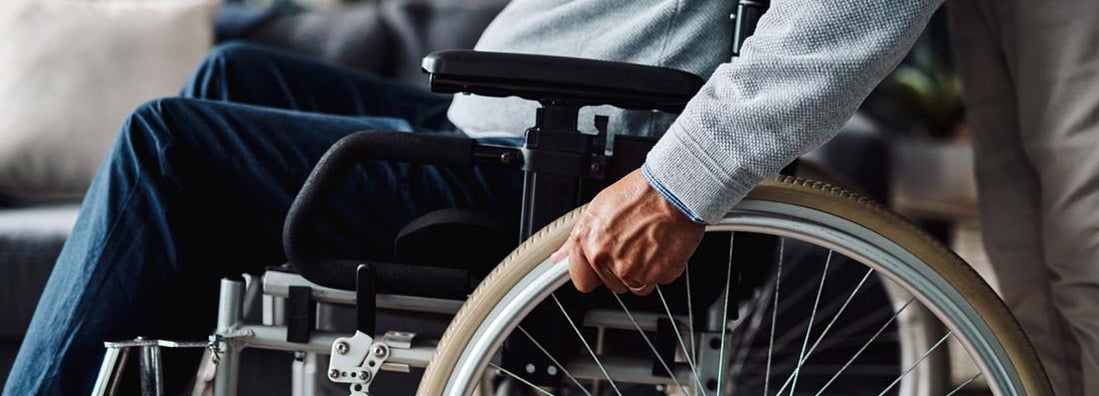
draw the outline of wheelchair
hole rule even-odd
[[[869,200],[831,184],[800,178],[795,165],[757,187],[719,222],[708,226],[705,238],[678,282],[658,287],[650,297],[619,295],[603,290],[582,296],[568,285],[567,260],[552,262],[548,256],[564,243],[584,204],[609,184],[640,166],[655,139],[609,135],[606,117],[595,118],[596,135],[578,132],[580,107],[607,105],[634,110],[679,113],[704,82],[697,76],[672,69],[584,59],[453,50],[430,54],[423,62],[434,92],[518,97],[540,102],[523,147],[482,145],[470,139],[379,131],[361,131],[338,141],[318,163],[293,204],[283,230],[288,265],[271,269],[250,285],[278,303],[283,324],[248,324],[241,318],[247,288],[241,279],[222,279],[217,329],[208,342],[189,343],[149,340],[109,343],[94,394],[112,394],[124,355],[136,347],[142,352],[142,388],[146,394],[163,395],[158,349],[165,347],[209,347],[214,396],[236,396],[241,350],[251,347],[330,357],[322,375],[354,396],[369,396],[371,383],[388,372],[425,368],[416,395],[604,395],[855,394],[952,395],[979,381],[997,395],[1052,395],[1048,380],[1021,328],[989,286],[956,255],[908,221]],[[328,257],[309,248],[306,224],[355,163],[368,160],[398,161],[424,165],[514,167],[524,171],[523,205],[518,235],[487,216],[464,208],[431,212],[407,225],[395,242],[400,264]],[[410,331],[376,332],[379,311],[447,316],[450,320],[441,338],[425,337]],[[346,333],[316,328],[318,305],[354,306],[356,331]],[[959,342],[976,371],[959,380],[951,378],[945,344]]]

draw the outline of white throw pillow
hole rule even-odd
[[[78,200],[84,193],[97,167],[129,113],[138,105],[153,98],[177,94],[188,76],[212,45],[212,23],[216,5],[212,0],[120,0],[98,1],[76,0],[0,0],[0,197],[22,203],[36,203]]]

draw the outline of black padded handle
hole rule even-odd
[[[538,101],[566,102],[579,106],[607,104],[627,109],[646,110],[659,110],[678,113],[704,84],[703,78],[688,72],[667,68],[619,62],[554,56],[462,50],[444,50],[431,53],[422,60],[422,70],[431,75],[431,87],[434,92],[449,93],[463,92],[487,96],[515,96]]]
[[[360,131],[340,139],[327,151],[310,174],[290,207],[283,229],[283,246],[288,261],[305,279],[323,286],[346,290],[355,290],[355,272],[359,261],[317,257],[305,245],[304,233],[308,222],[338,186],[342,183],[353,166],[360,162],[380,160],[446,166],[473,166],[475,141],[470,138],[387,131]]]

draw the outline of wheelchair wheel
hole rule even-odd
[[[421,382],[418,395],[467,395],[479,390],[492,395],[492,377],[505,378],[510,388],[521,388],[528,394],[680,394],[703,395],[746,394],[782,395],[807,394],[954,394],[972,383],[983,382],[996,395],[1052,395],[1048,380],[1030,345],[1009,311],[981,278],[957,256],[904,219],[859,196],[819,183],[786,176],[760,185],[719,223],[708,227],[707,236],[728,235],[730,252],[737,250],[737,236],[766,235],[777,237],[779,254],[766,265],[769,274],[741,301],[728,288],[713,300],[719,324],[707,332],[696,331],[694,317],[703,307],[692,307],[689,291],[686,310],[668,307],[667,290],[658,289],[650,298],[658,301],[675,335],[675,352],[671,356],[654,345],[659,317],[638,311],[608,291],[621,309],[615,321],[630,326],[643,342],[635,349],[651,351],[652,367],[602,349],[606,336],[590,328],[602,311],[572,318],[558,296],[569,291],[567,263],[552,263],[547,257],[564,242],[582,209],[567,214],[522,244],[478,286],[448,327]],[[531,336],[520,324],[540,304],[556,306],[571,331],[555,335],[581,341],[583,355],[556,358],[540,346],[553,340],[530,340],[555,363],[550,370],[563,372],[560,386],[536,386],[525,378],[534,370],[506,370],[499,362],[500,351],[507,337]],[[945,384],[943,353],[950,338],[959,342],[972,360],[974,372],[958,383]],[[851,309],[870,281],[879,279],[885,298],[870,304],[882,309],[863,311]],[[899,342],[899,363],[881,364],[871,356],[883,338]],[[857,270],[859,282],[835,286],[827,282],[842,264]],[[801,260],[800,269],[787,262],[793,249],[813,252],[821,260]],[[927,313],[946,326],[942,335],[929,330],[937,327],[917,325]],[[732,284],[732,252],[723,284]]]

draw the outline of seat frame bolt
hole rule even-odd
[[[388,353],[388,349],[386,346],[382,345],[375,345],[372,351],[373,355],[380,358],[386,356]]]

